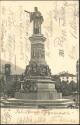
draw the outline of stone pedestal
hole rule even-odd
[[[26,69],[24,75],[24,82],[23,86],[24,90],[23,92],[17,92],[15,93],[15,97],[20,99],[35,100],[53,100],[57,99],[62,98],[62,97],[61,93],[57,93],[57,90],[56,92],[54,81],[51,80],[51,71],[49,67],[46,63],[45,58],[45,50],[44,43],[46,39],[42,34],[34,34],[29,38],[31,42],[31,58],[28,66],[26,66]]]
[[[40,76],[36,77],[36,80],[35,77],[32,77],[31,79],[31,77],[26,80],[28,80],[36,83],[37,89],[36,93],[33,89],[33,91],[24,92],[26,91],[21,92],[20,90],[20,92],[16,92],[15,96],[17,99],[21,99],[36,100],[49,100],[47,101],[51,100],[60,99],[62,98],[62,94],[61,93],[57,93],[57,91],[56,91],[54,82],[49,78],[45,77],[47,78],[42,79],[42,77],[38,77]],[[26,83],[27,85],[27,82]]]
[[[45,65],[46,65],[45,56],[45,49],[44,45],[46,38],[41,34],[36,35],[38,34],[34,35],[36,34],[32,35],[33,36],[29,37],[30,42],[31,40],[31,57],[30,64],[37,63],[35,64],[42,65],[40,64]]]

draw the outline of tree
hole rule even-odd
[[[61,80],[59,76],[57,75],[55,75],[51,77],[54,82],[55,80],[55,87],[58,92],[61,92]]]
[[[67,81],[62,81],[61,84],[61,91],[64,96],[66,96],[70,94],[69,91],[69,84],[67,84]]]
[[[70,89],[71,87],[72,92],[77,91],[77,83],[76,82],[72,80],[69,85]]]
[[[5,84],[4,79],[4,77],[1,73],[0,76],[0,93],[4,93]]]
[[[7,96],[14,97],[14,96],[16,89],[16,81],[14,80],[10,80],[12,79],[6,81],[6,83],[5,92]]]

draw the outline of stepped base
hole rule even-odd
[[[57,91],[56,91],[54,82],[50,79],[30,79],[30,81],[36,81],[37,90],[35,93],[33,90],[29,92],[25,92],[23,89],[24,92],[16,92],[15,94],[15,98],[18,99],[24,99],[28,100],[26,99],[33,100],[50,100],[61,99],[62,97],[62,93],[57,93]]]
[[[75,103],[74,102],[68,99],[63,99],[49,100],[44,100],[46,101],[42,100],[31,100],[17,99],[9,99],[5,100],[1,100],[1,105],[2,103],[1,107],[8,108],[35,108],[33,109],[40,108],[67,108],[69,104],[70,105]]]
[[[62,98],[62,94],[60,93],[55,92],[57,91],[53,92],[49,92],[45,91],[47,92],[43,92],[33,93],[34,92],[26,93],[17,92],[16,91],[15,96],[16,99],[20,99],[33,100],[53,100]]]

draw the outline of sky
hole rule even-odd
[[[78,1],[14,1],[1,1],[0,15],[1,23],[0,21],[1,26],[0,31],[0,39],[1,37],[0,44],[1,60],[3,60],[8,63],[14,64],[14,66],[12,66],[12,71],[15,73],[22,73],[25,69],[26,65],[28,65],[30,58],[31,46],[30,42],[28,38],[32,35],[32,25],[29,20],[29,15],[23,11],[26,10],[32,12],[34,11],[34,7],[37,6],[39,10],[42,14],[44,19],[44,21],[42,25],[42,34],[46,37],[45,46],[45,51],[46,61],[49,66],[51,69],[52,74],[56,74],[63,71],[67,71],[67,72],[75,74],[76,72],[76,61],[78,60],[79,56],[79,14]],[[19,67],[24,70],[20,71],[16,68]]]

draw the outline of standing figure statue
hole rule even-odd
[[[43,21],[43,17],[40,12],[39,12],[37,7],[35,7],[34,10],[34,12],[29,12],[25,10],[25,12],[29,13],[30,17],[30,22],[34,21],[33,22],[33,34],[41,34],[41,25]]]

